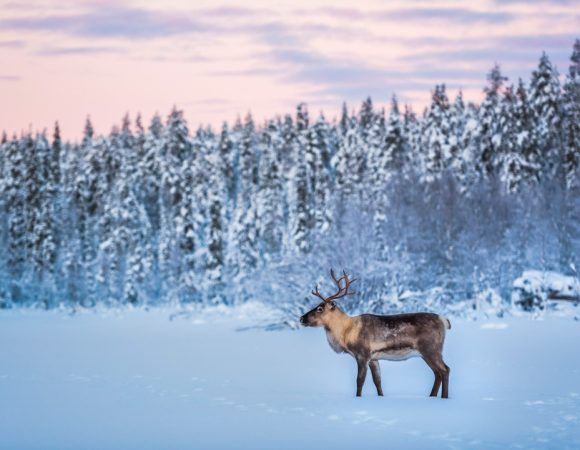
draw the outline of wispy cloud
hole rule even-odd
[[[12,82],[21,80],[21,77],[13,75],[0,75],[0,81]]]
[[[520,35],[508,35],[493,39],[492,43],[496,45],[500,50],[503,45],[516,47],[521,50],[524,50],[528,48],[538,49],[538,48],[546,50],[551,49],[561,49],[566,50],[571,49],[572,44],[580,33],[562,33],[553,32],[546,34]]]
[[[386,18],[412,21],[419,20],[445,20],[450,22],[471,23],[481,22],[492,23],[505,23],[513,20],[515,16],[511,13],[499,11],[481,11],[463,8],[458,8],[431,7],[427,8],[403,9],[396,11],[382,13],[375,16],[381,18]]]
[[[322,52],[312,47],[304,36],[294,27],[281,24],[275,26],[262,29],[258,37],[269,49],[255,55],[255,60],[260,62],[250,69],[232,70],[215,73],[215,75],[238,76],[258,76],[276,78],[286,83],[308,86],[304,90],[305,100],[320,102],[324,99],[332,98],[336,101],[360,99],[370,95],[376,98],[388,98],[395,92],[423,89],[428,92],[436,82],[442,82],[449,79],[461,81],[449,85],[460,87],[467,85],[474,85],[485,76],[471,69],[452,66],[442,67],[438,64],[425,64],[419,69],[412,64],[407,64],[404,69],[382,67],[369,61],[361,60],[352,61],[340,54],[331,54]]]
[[[465,88],[467,100],[479,101],[487,70],[497,61],[510,78],[528,77],[543,49],[564,73],[578,29],[577,0],[488,0],[468,3],[455,0],[375,0],[353,3],[312,0],[285,4],[255,0],[186,2],[182,0],[22,0],[0,0],[0,50],[2,54],[4,87],[0,115],[1,122],[15,129],[37,117],[60,116],[74,130],[83,128],[75,120],[89,112],[106,124],[120,109],[136,107],[146,114],[176,103],[201,120],[218,122],[250,108],[263,115],[281,112],[285,106],[304,99],[314,107],[326,105],[336,108],[344,99],[353,105],[370,94],[377,103],[387,102],[394,92],[402,99],[424,105],[434,84],[445,82],[450,89]],[[25,101],[7,82],[20,80],[27,92],[36,92],[17,113],[2,110],[3,105]],[[55,106],[55,95],[72,90],[82,95],[82,112],[74,111],[73,103]],[[114,81],[123,88],[115,98],[104,101],[103,95]],[[28,74],[22,80],[15,74]]]
[[[142,57],[132,58],[136,60],[151,61],[166,63],[168,62],[177,63],[205,63],[213,61],[208,57],[200,55],[182,55],[175,56],[159,55],[148,57]]]
[[[571,50],[571,45],[574,41],[576,35],[567,33],[544,36],[531,35],[511,36],[504,36],[496,38],[490,38],[482,44],[481,40],[458,40],[453,46],[442,50],[412,51],[401,57],[402,61],[420,65],[445,61],[452,69],[454,65],[470,63],[472,73],[488,67],[495,63],[510,65],[525,66],[535,63],[540,56],[542,51],[548,51],[553,60],[566,60]],[[460,74],[453,69],[442,73],[450,78]]]
[[[42,56],[58,56],[81,55],[91,55],[109,53],[118,54],[125,53],[125,50],[119,48],[111,47],[47,47],[36,51],[35,54]]]
[[[444,20],[449,22],[472,23],[478,22],[497,23],[503,23],[508,22],[514,19],[514,14],[508,12],[470,9],[461,7],[433,7],[404,8],[398,8],[367,10],[355,8],[335,7],[327,7],[317,8],[315,12],[317,14],[342,20],[367,20],[378,21],[393,20],[416,21],[423,21]],[[297,14],[305,14],[308,10],[301,9],[293,11]]]
[[[277,20],[271,19],[278,16],[274,11],[262,8],[226,6],[193,10],[189,12],[180,12],[139,8],[117,2],[104,8],[99,4],[87,3],[88,9],[77,13],[21,16],[0,19],[0,28],[8,30],[50,32],[85,38],[103,38],[150,39],[187,34],[236,33],[260,33],[265,27],[277,25]],[[482,11],[464,8],[450,8],[434,7],[367,10],[337,7],[325,7],[308,10],[293,10],[290,15],[301,19],[301,23],[294,25],[306,32],[322,34],[331,33],[336,36],[342,33],[355,33],[360,37],[372,37],[372,33],[366,32],[363,25],[357,29],[353,26],[352,20],[389,21],[447,21],[451,23],[505,23],[513,19],[513,14],[499,11]],[[347,22],[340,25],[324,23],[318,20],[321,16]],[[242,23],[230,21],[238,18]],[[261,16],[260,20],[250,21]]]
[[[0,41],[0,48],[21,48],[25,46],[25,42],[21,40],[8,40],[6,41]]]
[[[94,9],[88,12],[66,15],[51,15],[43,17],[19,17],[0,20],[0,28],[4,29],[34,31],[48,31],[56,33],[62,33],[85,38],[113,38],[146,39],[198,32],[206,32],[214,28],[209,24],[194,20],[187,15],[142,9],[119,5],[113,6],[108,4],[107,8]]]
[[[270,15],[274,12],[267,9],[247,7],[231,6],[220,6],[218,7],[210,8],[196,11],[197,14],[202,16],[224,18],[250,18],[265,14]]]
[[[519,4],[528,5],[532,4],[561,5],[572,5],[577,4],[577,0],[495,0],[494,3],[498,5],[504,5]]]

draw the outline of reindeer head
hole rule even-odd
[[[343,270],[343,276],[338,280],[333,270],[331,268],[330,273],[333,280],[337,286],[337,293],[325,298],[319,291],[317,286],[311,293],[323,301],[317,307],[300,317],[300,323],[305,326],[314,326],[312,327],[326,326],[332,319],[340,309],[336,305],[335,300],[354,293],[348,292],[351,283],[356,279],[350,280],[347,274]],[[344,286],[341,285],[344,280]]]

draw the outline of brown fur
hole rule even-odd
[[[383,359],[394,360],[402,360],[412,356],[421,356],[433,371],[435,379],[430,395],[437,396],[441,384],[443,385],[442,398],[448,398],[448,381],[450,369],[442,360],[442,353],[446,330],[452,328],[449,320],[436,314],[426,313],[401,314],[384,316],[368,314],[350,317],[333,303],[325,301],[299,319],[304,326],[324,327],[330,346],[337,352],[345,352],[351,354],[358,363],[357,386],[357,396],[361,395],[368,367],[370,367],[373,379],[378,395],[382,395],[379,360]]]

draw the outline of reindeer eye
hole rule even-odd
[[[318,308],[317,306],[317,311],[318,313],[322,313],[324,309],[323,307],[319,306]]]

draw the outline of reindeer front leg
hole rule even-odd
[[[362,395],[362,390],[365,380],[367,372],[367,365],[369,364],[369,360],[367,358],[357,357],[358,372],[357,377],[357,391],[356,396],[359,397]]]
[[[377,390],[377,394],[380,396],[383,396],[383,393],[381,385],[381,379],[379,362],[376,360],[371,360],[369,364],[369,366],[371,370],[372,378]]]

